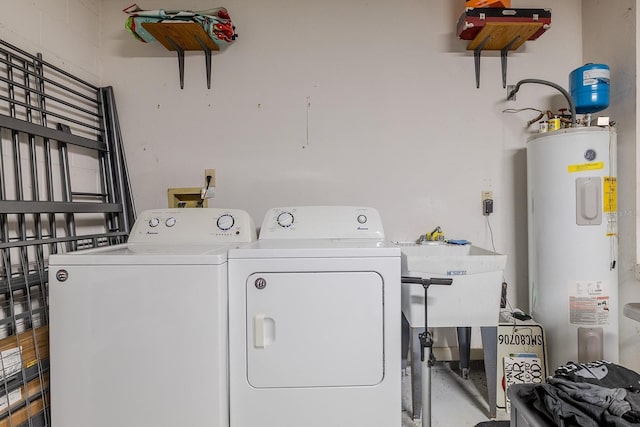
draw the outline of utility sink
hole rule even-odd
[[[624,307],[623,312],[625,316],[629,318],[637,321],[640,322],[640,303],[627,303]]]
[[[407,276],[427,278],[453,278],[452,286],[431,285],[427,291],[428,327],[497,326],[499,321],[500,301],[504,270],[506,262],[506,256],[473,245],[427,244],[400,244],[402,255],[402,275]],[[402,311],[412,327],[424,327],[424,289],[422,285],[414,284],[402,284]]]

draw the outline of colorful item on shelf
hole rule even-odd
[[[466,7],[485,8],[485,7],[504,8],[511,8],[511,0],[466,0]]]
[[[137,39],[144,42],[152,42],[156,39],[147,31],[143,27],[142,23],[170,23],[195,22],[200,24],[211,39],[223,50],[238,37],[227,10],[223,7],[214,8],[201,11],[183,11],[158,9],[154,10],[143,10],[137,4],[133,4],[122,11],[130,16],[126,21],[125,26],[134,36]]]

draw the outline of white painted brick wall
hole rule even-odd
[[[31,54],[41,53],[44,60],[96,86],[100,86],[101,7],[101,2],[97,0],[0,0],[0,39],[5,41]],[[93,154],[87,154],[86,150],[70,147],[70,171],[74,191],[91,192],[100,192],[100,186],[97,160]],[[0,136],[3,140],[4,164],[8,200],[15,197],[13,165],[6,147],[8,132],[3,132]],[[54,179],[56,191],[55,199],[61,201],[58,157],[55,151],[53,155]],[[31,198],[31,186],[28,171],[23,171],[23,183],[26,200]],[[94,229],[96,222],[79,220],[79,224],[86,223],[84,232],[102,232],[103,230]],[[39,170],[43,170],[42,162],[43,156],[40,151],[38,155]],[[40,191],[44,189],[44,178],[40,176]],[[21,157],[28,156],[28,150],[21,150]],[[54,118],[50,118],[50,126],[58,121]]]
[[[28,1],[0,0],[0,38],[29,52],[41,52],[46,60],[94,84],[99,84],[99,67],[101,28],[101,9],[99,0],[36,0]]]

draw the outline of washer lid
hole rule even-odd
[[[129,264],[141,265],[145,264],[156,265],[178,264],[183,265],[196,265],[205,264],[216,265],[226,263],[228,249],[235,246],[225,245],[199,245],[195,244],[183,245],[167,245],[136,243],[123,244],[62,254],[55,254],[50,256],[49,265],[118,265]]]
[[[228,259],[285,258],[330,258],[338,257],[342,258],[349,257],[400,257],[401,253],[400,249],[391,242],[374,239],[294,239],[284,240],[259,240],[241,247],[229,249]]]

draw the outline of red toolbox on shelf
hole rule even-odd
[[[512,24],[530,23],[533,24],[537,23],[542,24],[525,40],[535,40],[550,27],[551,21],[551,9],[545,9],[500,8],[491,7],[487,8],[475,8],[467,7],[458,20],[456,33],[459,38],[465,40],[474,40],[487,23]]]

